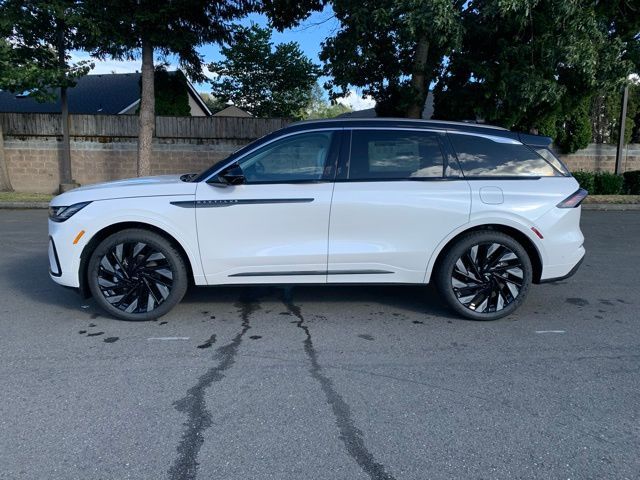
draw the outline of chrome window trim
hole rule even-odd
[[[256,151],[273,143],[288,137],[309,133],[320,132],[339,132],[345,129],[341,127],[338,128],[334,127],[332,128],[311,129],[305,130],[297,131],[279,136],[267,142],[257,146],[240,157],[234,159],[223,165],[201,182],[207,183],[211,179],[217,175],[223,170],[234,163],[240,162],[249,155]],[[288,182],[280,182],[284,184]]]
[[[475,132],[466,132],[455,130],[446,130],[447,134],[463,135],[479,137],[487,139],[493,141],[497,143],[517,145],[524,145],[523,143],[515,139],[510,138],[484,134],[479,133]]]

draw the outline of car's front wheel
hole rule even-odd
[[[140,229],[127,229],[111,235],[102,241],[92,253],[88,265],[88,281],[91,292],[96,301],[102,308],[115,317],[126,320],[149,320],[157,318],[165,314],[181,300],[185,293],[188,285],[187,270],[181,254],[163,237],[153,232]]]
[[[526,250],[513,238],[503,233],[494,231],[480,231],[470,233],[460,238],[445,254],[435,274],[437,287],[441,295],[450,308],[464,317],[476,320],[493,320],[509,315],[523,303],[532,283],[532,265]]]

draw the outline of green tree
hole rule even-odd
[[[63,146],[60,159],[61,184],[72,184],[68,113],[67,88],[75,85],[75,79],[88,73],[93,65],[87,61],[71,63],[68,51],[85,47],[95,29],[87,20],[83,2],[71,0],[2,0],[0,4],[0,37],[3,41],[0,54],[4,59],[0,63],[5,63],[0,70],[0,89],[16,92],[27,92],[40,101],[56,99],[59,95],[61,106],[61,117],[63,136]]]
[[[371,95],[376,101],[376,111],[379,116],[404,116],[420,118],[429,87],[442,67],[443,60],[459,42],[461,34],[460,12],[465,0],[334,0],[332,4],[336,16],[340,23],[340,29],[335,35],[324,42],[320,57],[325,63],[325,73],[332,77],[326,84],[333,99],[346,94],[351,86],[361,87],[363,95]]]
[[[317,119],[334,118],[341,114],[351,112],[351,108],[343,104],[329,101],[325,98],[323,90],[320,85],[316,83],[311,89],[309,102],[301,114],[302,119],[308,120]]]
[[[637,47],[637,39],[630,32],[637,31],[640,14],[628,19],[630,1],[595,2],[580,0],[568,2],[553,0],[472,0],[463,7],[462,17],[465,34],[461,46],[453,52],[435,91],[435,117],[446,119],[480,118],[505,127],[551,135],[564,150],[573,151],[586,145],[590,140],[590,105],[595,94],[600,91],[618,88],[633,69],[632,53]]]
[[[249,111],[256,117],[279,117],[300,118],[302,110],[310,102],[310,92],[320,73],[319,69],[300,49],[295,41],[272,46],[270,29],[262,28],[254,24],[250,27],[237,27],[234,33],[234,41],[222,48],[223,60],[209,64],[209,70],[217,76],[212,82],[212,93],[215,97]]]
[[[234,20],[257,9],[259,5],[251,0],[236,0],[232,2],[213,2],[206,0],[174,0],[170,2],[160,2],[152,0],[114,0],[107,2],[96,0],[86,0],[91,5],[90,19],[101,34],[95,39],[91,52],[99,58],[109,57],[117,59],[142,59],[142,86],[139,119],[138,160],[138,175],[149,175],[151,168],[152,142],[155,128],[154,55],[164,58],[170,55],[177,55],[181,67],[192,80],[204,81],[202,56],[197,52],[197,47],[207,43],[219,43],[229,40]]]
[[[189,102],[189,94],[187,82],[188,81],[184,74],[179,70],[175,72],[168,72],[164,67],[156,68],[155,75],[155,83],[154,87],[155,93],[155,114],[161,116],[190,116],[191,109]]]
[[[222,100],[207,93],[201,92],[199,94],[202,99],[211,112],[215,114],[220,111],[227,107],[227,104]]]

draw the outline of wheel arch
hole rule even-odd
[[[447,240],[437,253],[430,263],[424,280],[429,281],[431,277],[450,248],[463,236],[471,232],[480,231],[495,231],[503,233],[511,237],[523,246],[529,257],[533,268],[533,283],[540,283],[543,265],[542,256],[539,249],[528,235],[521,230],[515,227],[503,224],[495,223],[488,223],[470,227],[457,233],[452,237]]]
[[[87,271],[90,256],[100,242],[112,234],[128,229],[141,229],[153,232],[161,236],[171,243],[174,248],[179,252],[185,262],[187,269],[188,279],[191,284],[194,280],[194,273],[190,258],[182,244],[173,236],[164,230],[151,224],[137,221],[124,221],[109,225],[96,232],[83,249],[80,257],[79,278],[79,290],[83,297],[87,298],[91,296],[88,284]]]

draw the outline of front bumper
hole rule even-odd
[[[59,223],[48,220],[49,238],[49,246],[48,250],[49,262],[49,273],[51,278],[57,283],[64,286],[78,288],[80,285],[78,272],[79,272],[81,254],[85,245],[85,238],[75,244],[73,242],[81,229],[71,218],[68,221]]]

